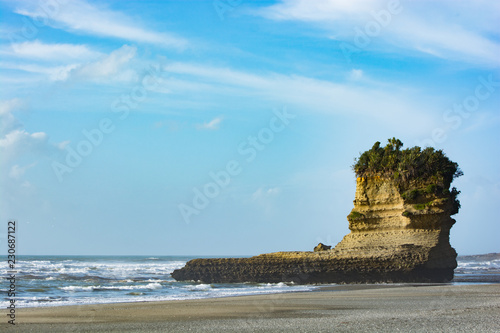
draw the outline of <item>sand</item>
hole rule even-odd
[[[211,299],[157,302],[123,303],[76,306],[33,308],[17,308],[15,328],[7,324],[6,310],[2,310],[1,331],[32,332],[469,332],[500,332],[500,284],[484,285],[361,285],[333,287],[311,292],[248,296]]]

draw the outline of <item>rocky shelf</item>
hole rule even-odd
[[[283,282],[292,282],[300,284],[323,283],[367,283],[390,282],[444,282],[451,281],[456,267],[456,253],[449,243],[449,232],[455,221],[451,216],[457,212],[459,207],[456,190],[448,191],[451,180],[438,172],[422,177],[402,180],[394,175],[404,175],[405,170],[398,169],[381,172],[377,171],[358,173],[354,207],[347,217],[350,231],[337,246],[331,249],[321,244],[312,252],[279,252],[260,255],[248,258],[195,259],[188,262],[184,267],[173,272],[172,277],[177,280],[189,280],[207,283],[258,282],[266,283]],[[392,146],[381,154],[398,156],[399,149],[392,141]],[[462,174],[457,165],[444,157],[449,162],[456,166],[452,171],[455,177]]]

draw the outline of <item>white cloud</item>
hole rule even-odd
[[[208,130],[215,130],[219,129],[219,126],[223,118],[221,117],[217,117],[206,123],[201,124],[197,124],[197,126],[195,126],[199,129]]]
[[[164,128],[169,131],[171,132],[175,132],[181,130],[184,126],[184,124],[174,120],[168,120],[164,121],[160,121],[156,122],[153,124],[153,128],[158,129]]]
[[[9,55],[24,58],[49,61],[65,62],[84,61],[96,58],[102,55],[101,53],[90,49],[85,45],[73,44],[51,44],[43,43],[37,40],[32,41],[27,41],[19,43],[12,43],[10,49],[4,47],[0,52],[0,54]]]
[[[30,133],[24,129],[22,124],[12,114],[24,108],[24,102],[19,99],[0,101],[0,119],[3,128],[0,137],[0,168],[2,172],[0,175],[0,187],[2,191],[1,200],[6,214],[9,215],[17,209],[25,209],[34,205],[25,206],[27,201],[36,191],[36,186],[33,186],[25,177],[29,170],[36,167],[40,161],[48,157],[53,153],[57,151],[57,147],[49,143],[48,136],[45,132],[40,132]],[[3,126],[10,123],[10,126]]]
[[[442,58],[495,66],[499,66],[498,54],[500,54],[500,45],[497,41],[491,40],[477,32],[471,31],[457,23],[451,24],[444,22],[427,22],[422,17],[409,17],[404,19],[404,23],[397,25],[390,33],[394,38],[394,42],[401,46]]]
[[[58,149],[62,150],[66,149],[64,148],[71,142],[68,140],[64,141],[63,141],[58,144],[57,145]]]
[[[472,117],[468,120],[466,128],[465,126],[462,131],[466,133],[476,132],[483,131],[488,128],[499,128],[500,124],[500,117],[496,109],[495,111],[476,114],[475,117]]]
[[[161,46],[177,48],[183,48],[187,46],[188,42],[184,39],[169,33],[152,31],[142,27],[137,23],[135,19],[127,16],[121,13],[110,9],[100,4],[92,4],[82,0],[61,1],[55,2],[56,6],[50,10],[46,9],[43,1],[31,1],[23,0],[16,3],[17,9],[14,11],[18,14],[34,18],[46,18],[46,22],[54,27],[99,36],[116,38],[136,42],[155,44]]]
[[[32,166],[24,167],[19,167],[17,161],[20,157],[25,155],[40,156],[47,156],[58,148],[48,142],[48,135],[44,132],[38,132],[30,133],[23,129],[21,123],[13,116],[13,112],[19,110],[23,105],[22,100],[14,99],[15,100],[0,101],[0,121],[2,125],[10,123],[12,125],[5,127],[0,136],[0,164],[4,170],[11,170],[9,174],[19,176]]]
[[[282,0],[281,2],[260,10],[260,15],[275,20],[287,20],[303,22],[317,25],[333,34],[330,38],[347,42],[353,45],[360,46],[355,44],[356,31],[365,31],[368,22],[377,23],[374,13],[389,13],[387,24],[379,24],[380,32],[371,38],[401,50],[414,50],[447,59],[498,67],[500,63],[498,59],[500,52],[498,25],[500,18],[500,2],[492,1],[457,2],[453,1],[419,2],[353,0],[349,1],[337,0]],[[400,11],[392,14],[388,11],[391,3],[399,3]]]
[[[279,212],[280,198],[281,189],[278,187],[269,187],[265,186],[257,189],[249,198],[249,202],[267,219],[274,220],[275,214]]]
[[[0,63],[0,68],[13,69],[31,73],[40,74],[52,81],[65,81],[72,78],[96,81],[130,81],[135,78],[135,71],[131,69],[124,69],[125,65],[128,65],[135,56],[137,48],[125,45],[120,48],[112,52],[108,55],[102,55],[95,61],[56,66],[48,64],[41,64],[5,62]]]
[[[266,188],[260,187],[252,194],[252,200],[256,201],[261,200],[278,195],[281,191],[281,189],[277,187],[270,188]]]
[[[94,62],[89,63],[76,68],[75,68],[71,74],[77,77],[89,79],[110,79],[112,78],[119,81],[129,81],[134,76],[135,72],[131,70],[125,70],[124,66],[128,64],[135,56],[137,49],[138,48],[125,45],[120,48],[112,52],[108,55]]]
[[[276,20],[294,20],[314,22],[315,21],[329,21],[333,20],[344,19],[346,15],[353,16],[361,16],[362,14],[374,9],[379,8],[382,2],[381,0],[353,0],[349,1],[337,0],[284,0],[280,3],[270,6],[261,12],[261,15]]]
[[[353,69],[349,74],[349,78],[352,80],[358,80],[362,78],[363,76],[363,71],[359,69]]]
[[[196,76],[200,78],[207,79],[210,81],[217,81],[221,83],[235,85],[239,86],[256,87],[262,84],[268,83],[266,79],[257,75],[240,71],[236,71],[229,68],[213,67],[187,63],[176,62],[165,66],[166,71],[179,74]]]
[[[32,199],[37,190],[35,184],[31,184],[26,178],[31,171],[37,167],[41,169],[40,162],[49,157],[54,153],[59,152],[57,145],[53,145],[49,143],[48,136],[45,132],[40,132],[30,133],[24,129],[22,124],[12,114],[24,108],[24,101],[17,99],[14,100],[0,101],[0,119],[3,125],[5,118],[11,123],[13,118],[15,125],[7,127],[0,135],[0,169],[3,171],[0,175],[0,188],[2,192],[0,198],[5,214],[10,215],[14,212],[33,206],[33,201],[27,201]]]
[[[33,163],[22,167],[16,164],[12,166],[9,173],[9,177],[16,179],[18,179],[25,174],[26,171],[36,165],[36,163]]]
[[[267,189],[266,194],[269,195],[276,195],[280,193],[282,191],[279,188],[275,187],[273,188],[271,188]]]
[[[47,137],[46,133],[42,132],[29,133],[22,129],[17,129],[8,133],[0,139],[0,149],[3,153],[5,157],[17,156],[24,152],[28,151],[32,151],[32,152],[45,149],[47,142]]]
[[[23,64],[7,62],[2,62],[0,65],[1,68],[18,70],[30,73],[38,74],[42,74],[42,76],[47,78],[51,81],[62,81],[67,80],[71,71],[79,66],[78,64],[64,65],[60,66],[56,66],[33,64]]]
[[[24,103],[18,98],[0,102],[0,135],[3,136],[9,132],[21,126],[20,122],[13,116],[12,112],[17,109],[24,107]]]
[[[206,102],[215,96],[228,96],[228,92],[234,96],[238,96],[239,100],[244,97],[251,98],[257,98],[261,100],[285,105],[309,112],[315,112],[346,115],[358,117],[372,117],[383,121],[387,124],[401,125],[402,118],[412,123],[411,130],[417,132],[429,127],[431,120],[422,110],[428,110],[429,114],[436,110],[427,105],[422,105],[423,101],[419,100],[403,87],[382,82],[368,81],[361,86],[354,80],[343,82],[335,82],[294,75],[286,75],[271,73],[258,75],[247,72],[234,70],[229,68],[211,67],[197,64],[181,63],[176,62],[164,66],[164,70],[167,75],[184,81],[202,83],[210,87]],[[169,95],[184,94],[188,97],[189,93],[173,85],[169,90]],[[196,93],[200,95],[205,91],[200,90]]]

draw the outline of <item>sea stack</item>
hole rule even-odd
[[[384,147],[380,147],[380,141],[354,161],[353,169],[357,177],[354,207],[348,216],[350,233],[332,249],[324,249],[308,252],[279,252],[243,258],[197,259],[189,261],[186,266],[173,272],[171,276],[177,280],[191,280],[206,283],[258,282],[330,283],[426,282],[446,282],[451,280],[456,266],[456,253],[449,243],[449,232],[455,221],[451,216],[457,213],[461,205],[456,196],[460,193],[454,188],[450,189],[451,181],[462,174],[456,162],[450,161],[441,150],[417,147],[401,150],[402,142],[394,138]]]

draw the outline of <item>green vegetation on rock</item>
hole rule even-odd
[[[440,150],[436,150],[432,147],[428,147],[423,150],[417,146],[401,150],[403,144],[399,139],[393,138],[388,140],[388,144],[384,147],[380,147],[380,142],[376,142],[371,149],[360,154],[360,157],[356,159],[353,168],[358,177],[375,176],[391,176],[404,181],[434,178],[443,182],[444,188],[448,188],[454,178],[463,175],[457,163],[453,162]]]
[[[431,202],[416,204],[414,206],[415,209],[418,210],[423,210],[430,206],[431,206],[432,202],[431,200]]]
[[[358,177],[372,177],[377,176],[385,178],[392,178],[398,186],[403,199],[417,204],[420,209],[424,209],[422,201],[429,197],[452,197],[454,204],[452,214],[456,214],[461,206],[457,198],[460,192],[455,188],[449,189],[451,182],[456,178],[463,175],[457,163],[450,160],[442,151],[429,147],[422,149],[417,146],[401,150],[403,144],[399,139],[391,138],[385,147],[381,146],[380,142],[376,142],[371,149],[360,154],[352,167]]]
[[[352,219],[356,219],[364,217],[364,214],[354,211],[352,211],[349,215],[348,217]]]

